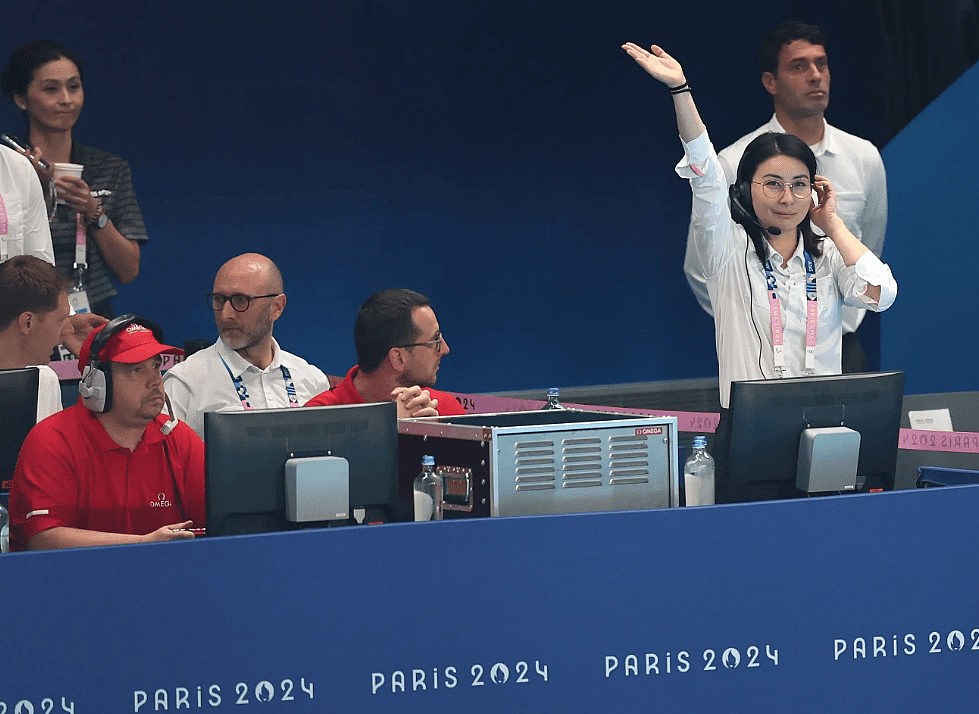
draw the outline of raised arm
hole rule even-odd
[[[816,175],[814,185],[820,204],[810,209],[810,217],[813,223],[820,228],[835,245],[847,266],[854,266],[863,255],[871,251],[854,236],[837,213],[836,195],[831,182],[825,177]],[[881,285],[869,282],[865,295],[878,303],[881,297]]]
[[[686,81],[681,64],[658,45],[652,45],[648,51],[630,42],[621,46],[645,71],[671,89],[680,137],[685,142],[689,142],[703,134],[707,130],[697,110],[689,88],[685,87]],[[678,93],[674,93],[681,88],[686,90]]]
[[[833,241],[843,258],[846,265],[851,267],[868,249],[851,233],[837,213],[837,204],[835,192],[831,182],[824,176],[816,175],[814,185],[820,204],[811,208],[810,217],[813,223],[818,227]]]

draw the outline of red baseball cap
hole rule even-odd
[[[133,322],[111,337],[98,356],[101,360],[129,364],[138,363],[161,354],[169,354],[180,355],[184,354],[184,350],[158,342],[151,330],[144,326]],[[83,366],[88,365],[92,343],[97,335],[106,325],[102,325],[91,332],[84,342],[79,354],[79,364]]]

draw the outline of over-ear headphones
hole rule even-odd
[[[150,330],[157,342],[163,344],[163,331],[156,323],[134,314],[125,314],[111,320],[93,338],[88,357],[88,363],[83,367],[79,390],[84,406],[97,413],[109,412],[112,405],[112,384],[110,363],[101,358],[101,353],[111,339],[131,325],[140,325]]]

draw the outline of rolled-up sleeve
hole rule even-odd
[[[897,295],[897,284],[888,266],[872,253],[868,251],[858,259],[854,265],[844,269],[841,284],[845,303],[854,307],[863,308],[878,312],[886,311],[894,302]],[[875,301],[865,294],[870,285],[880,286],[881,293],[879,301]]]
[[[696,227],[693,238],[698,264],[704,268],[704,277],[708,279],[717,274],[733,253],[734,224],[730,214],[728,202],[728,185],[726,176],[708,136],[706,132],[691,141],[683,143],[685,153],[683,158],[675,167],[676,173],[681,177],[689,180],[692,192],[692,220]]]

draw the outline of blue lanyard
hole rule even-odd
[[[815,373],[815,353],[817,334],[818,308],[818,297],[816,288],[815,265],[812,256],[804,249],[804,258],[806,273],[806,333],[805,370],[809,373]],[[777,283],[770,259],[765,262],[764,266],[769,297],[775,370],[780,377],[785,368],[781,306],[777,294]]]
[[[219,355],[235,387],[237,393],[241,401],[243,409],[248,410],[254,410],[249,401],[247,390],[240,376],[235,376],[226,361]],[[284,365],[280,365],[280,369],[282,374],[289,402],[289,407],[299,407],[296,389],[289,370]]]

